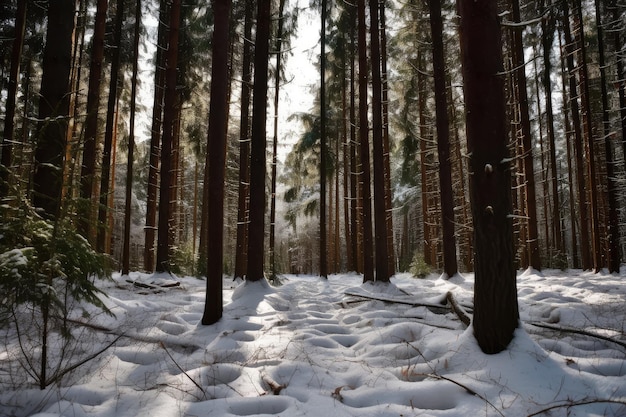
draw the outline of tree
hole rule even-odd
[[[205,308],[201,323],[206,325],[216,323],[222,316],[223,237],[225,163],[228,120],[229,65],[228,54],[230,10],[230,0],[215,0],[213,4],[214,18],[214,28],[212,53],[213,57],[211,84],[211,99],[209,119],[207,166],[209,173],[208,196],[210,203],[208,210],[208,231],[210,238],[208,242],[207,271],[207,286]]]
[[[370,182],[370,160],[368,118],[367,93],[368,78],[365,9],[365,0],[358,0],[357,4],[358,36],[358,81],[359,103],[359,138],[361,169],[360,193],[362,202],[362,227],[363,237],[362,241],[364,282],[370,281],[374,281],[374,260],[372,230],[372,216]]]
[[[327,239],[326,196],[327,168],[327,139],[326,120],[327,122],[326,105],[326,53],[325,49],[326,45],[326,30],[327,0],[321,0],[321,21],[320,42],[321,46],[320,59],[320,162],[320,202],[319,206],[320,226],[320,251],[319,255],[320,263],[320,276],[327,278],[328,271],[327,248],[328,250]]]
[[[173,0],[170,10],[170,18],[166,64],[164,107],[163,132],[162,137],[159,200],[158,233],[156,268],[157,272],[169,271],[170,229],[171,175],[172,159],[172,139],[174,135],[175,119],[178,114],[177,108],[178,104],[177,80],[178,48],[180,25],[180,18],[181,0]]]
[[[134,161],[135,135],[135,123],[136,103],[137,81],[139,54],[139,45],[141,18],[141,0],[136,0],[134,36],[133,41],[133,60],[131,84],[131,95],[129,129],[126,181],[125,208],[124,213],[124,234],[122,270],[122,275],[128,275],[130,271],[130,238],[132,202],[133,169]]]
[[[240,127],[240,137],[239,142],[240,146],[238,202],[236,249],[234,278],[242,278],[246,277],[247,255],[247,248],[249,209],[248,201],[249,197],[250,167],[250,106],[252,75],[252,32],[253,4],[252,0],[245,0],[244,5],[245,9],[243,47]]]
[[[248,249],[248,263],[246,280],[254,282],[264,278],[264,248],[265,202],[266,158],[266,127],[268,70],[271,0],[259,0],[258,3],[254,66],[253,116],[252,127],[251,160],[250,172],[251,176],[250,187],[250,215]]]
[[[40,93],[38,135],[35,156],[34,190],[33,201],[35,207],[43,209],[46,215],[54,218],[59,215],[61,204],[61,196],[63,184],[63,169],[66,146],[69,111],[69,83],[72,60],[72,46],[74,26],[75,3],[70,0],[60,0],[49,3],[48,16],[48,23],[43,61],[43,72]]]
[[[374,193],[375,243],[375,265],[376,273],[375,277],[377,281],[388,282],[390,278],[389,257],[387,218],[386,205],[384,156],[382,110],[382,90],[379,15],[378,0],[369,0],[370,10],[370,40],[372,75],[372,125]]]
[[[443,21],[441,13],[441,0],[429,0],[430,19],[432,38],[432,46],[435,92],[437,143],[439,166],[439,178],[441,194],[441,217],[443,236],[444,273],[450,278],[458,272],[457,262],[454,213],[454,198],[452,186],[452,173],[450,149],[450,133],[447,104],[446,77],[443,37]]]
[[[478,0],[473,2],[459,1],[462,66],[466,104],[466,122],[468,150],[470,156],[471,178],[470,191],[474,229],[475,255],[475,285],[473,327],[478,344],[485,353],[497,353],[505,349],[511,340],[519,319],[516,289],[516,276],[512,235],[510,174],[507,147],[507,136],[503,78],[499,74],[503,72],[500,28],[496,3],[489,0]]]
[[[82,200],[79,207],[80,218],[78,219],[79,231],[84,236],[91,239],[93,205],[91,200],[94,193],[97,148],[96,143],[98,123],[98,113],[99,109],[102,73],[102,66],[104,58],[105,40],[105,31],[108,0],[98,0],[97,5],[92,45],[87,102],[87,112],[81,171],[81,180],[80,195]]]
[[[0,166],[0,198],[8,196],[8,181],[13,159],[12,150],[12,144],[14,140],[14,123],[19,72],[21,55],[24,43],[24,39],[27,4],[27,0],[19,0],[15,20],[15,32],[11,55],[11,65],[8,85],[2,142]]]

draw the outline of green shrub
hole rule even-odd
[[[429,275],[432,271],[432,267],[426,263],[422,253],[417,251],[414,255],[410,265],[409,272],[415,276],[419,278],[423,278]]]

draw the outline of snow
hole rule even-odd
[[[283,285],[274,288],[265,282],[249,283],[224,279],[224,316],[219,322],[209,327],[200,324],[205,298],[205,281],[190,277],[175,278],[181,286],[160,287],[174,281],[171,276],[131,273],[131,277],[115,275],[112,281],[98,281],[98,286],[110,296],[105,301],[116,317],[99,314],[91,307],[91,316],[78,315],[75,319],[111,330],[75,325],[75,362],[102,349],[120,335],[124,335],[110,348],[42,392],[19,366],[19,349],[13,329],[3,329],[4,349],[0,350],[0,416],[164,416],[513,416],[626,416],[626,347],[603,339],[538,327],[534,323],[584,330],[626,343],[626,275],[594,274],[573,270],[540,272],[528,270],[517,275],[521,325],[507,351],[492,356],[481,353],[470,328],[466,328],[450,310],[442,305],[449,290],[471,313],[473,274],[461,274],[445,280],[435,274],[420,280],[403,273],[394,276],[391,284],[364,283],[358,274],[331,275],[328,280],[312,276],[282,276]],[[132,280],[153,286],[148,288],[133,285]]]

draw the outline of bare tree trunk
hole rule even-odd
[[[229,64],[228,56],[230,11],[231,4],[230,0],[217,0],[212,3],[215,20],[214,28],[212,56],[211,99],[209,118],[207,165],[205,169],[209,170],[209,183],[208,187],[210,204],[208,208],[208,231],[210,238],[208,242],[206,298],[202,324],[207,325],[215,323],[222,317],[223,305],[222,285],[223,279],[223,260],[224,212],[224,189],[227,131],[228,126]]]
[[[610,273],[619,272],[621,260],[619,244],[620,240],[618,209],[618,199],[617,195],[618,187],[614,165],[614,161],[613,148],[611,143],[610,122],[605,62],[604,47],[604,30],[602,26],[600,6],[600,0],[595,0],[596,25],[598,38],[599,56],[599,63],[601,87],[601,93],[603,120],[603,131],[606,160],[606,171],[608,186],[608,210],[609,214],[608,223],[608,260],[607,265]]]
[[[358,44],[359,58],[358,62],[359,90],[359,136],[361,168],[361,188],[363,219],[362,218],[363,244],[363,266],[364,282],[374,280],[374,253],[372,235],[372,217],[370,183],[370,161],[367,96],[368,77],[367,72],[367,56],[366,33],[365,10],[365,0],[358,0]]]
[[[523,151],[524,170],[526,182],[526,204],[528,228],[528,236],[526,240],[526,247],[529,264],[524,266],[529,266],[536,270],[541,270],[541,259],[540,255],[537,222],[536,197],[533,150],[529,113],[527,85],[524,62],[524,54],[521,30],[515,30],[513,34],[513,68],[515,68],[515,79],[518,91],[520,110],[520,117]],[[520,22],[519,0],[513,0],[513,18],[515,22]]]
[[[62,188],[64,179],[62,175],[66,148],[69,108],[69,84],[72,59],[72,44],[74,27],[75,3],[70,0],[58,0],[49,3],[48,16],[48,26],[42,67],[43,71],[40,93],[39,110],[39,133],[35,155],[35,165],[33,205],[42,209],[48,217],[56,218],[60,213]]]
[[[133,172],[134,158],[135,137],[134,133],[135,129],[136,96],[139,53],[139,43],[141,19],[141,0],[136,0],[134,37],[133,46],[133,65],[131,83],[131,95],[129,129],[128,157],[127,166],[124,222],[124,235],[123,252],[122,275],[128,275],[130,271],[130,243],[131,237],[130,233],[131,225],[132,199]]]
[[[385,195],[385,180],[382,111],[382,85],[380,65],[381,58],[380,54],[379,21],[378,15],[379,11],[378,0],[369,0],[370,10],[370,39],[372,83],[372,125],[373,159],[374,203],[375,237],[375,279],[379,281],[388,282],[390,278],[388,250],[387,227]]]
[[[454,211],[454,202],[452,184],[452,172],[450,157],[450,142],[449,135],[450,129],[449,124],[446,93],[446,87],[445,54],[443,42],[443,20],[441,14],[441,5],[440,0],[429,0],[430,19],[432,39],[432,46],[435,90],[436,121],[439,169],[439,181],[441,196],[441,216],[443,236],[443,247],[444,273],[449,277],[456,275],[458,271],[456,252],[455,224]]]
[[[16,106],[17,88],[18,84],[21,55],[24,42],[25,24],[27,8],[27,0],[18,0],[15,22],[15,36],[12,47],[11,58],[11,63],[5,108],[5,112],[3,136],[1,144],[0,177],[0,199],[7,197],[9,193],[9,189],[8,184],[9,176],[13,171],[12,167],[13,159],[12,145],[15,140],[14,135],[14,122]]]
[[[266,169],[266,125],[267,103],[270,20],[271,0],[258,0],[258,4],[254,69],[253,114],[252,126],[250,200],[250,217],[248,247],[248,263],[246,280],[251,281],[258,281],[264,278],[264,244],[265,222],[265,191]]]
[[[319,242],[320,246],[319,252],[320,268],[320,276],[326,278],[328,274],[328,267],[327,252],[328,248],[327,239],[326,197],[327,167],[327,152],[326,145],[327,141],[326,134],[326,86],[325,78],[326,56],[325,50],[326,42],[326,30],[327,0],[321,0],[321,37],[320,70],[321,74],[320,79],[320,178],[320,199],[319,208],[320,238]]]
[[[252,26],[253,4],[252,0],[245,0],[245,8],[243,48],[242,77],[240,120],[240,143],[238,203],[237,228],[235,263],[234,278],[245,278],[247,262],[247,245],[249,213],[249,206],[248,201],[249,197],[250,167],[250,122],[249,118],[251,91],[252,75],[251,61],[252,57]]]
[[[107,12],[108,0],[98,0],[95,18],[95,25],[92,40],[92,44],[87,103],[87,111],[81,173],[80,197],[81,197],[78,225],[79,232],[85,237],[90,238],[92,234],[93,222],[92,215],[94,203],[92,201],[95,191],[96,155],[96,145],[98,126],[98,114],[100,102],[100,88],[102,76],[102,67],[104,56],[105,31]]]
[[[177,78],[178,48],[180,25],[180,18],[181,0],[173,0],[171,5],[170,12],[167,59],[166,57],[164,111],[161,157],[159,199],[158,234],[156,272],[169,272],[170,266],[170,204],[171,196],[172,140],[174,133],[175,119],[177,115],[178,93],[176,89]]]
[[[475,247],[475,286],[473,328],[478,343],[484,353],[497,353],[505,349],[512,339],[519,320],[516,287],[516,277],[511,220],[509,216],[511,209],[510,167],[508,162],[506,121],[503,78],[499,75],[503,71],[501,51],[500,28],[496,2],[488,0],[478,0],[471,2],[459,1],[462,64],[467,113],[467,135],[471,169],[471,194]]]

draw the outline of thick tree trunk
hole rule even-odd
[[[147,200],[145,230],[144,259],[144,267],[145,271],[150,272],[154,271],[155,263],[155,249],[154,245],[156,233],[157,205],[157,201],[159,182],[160,147],[163,110],[163,102],[165,87],[165,52],[167,48],[167,31],[165,22],[167,21],[168,11],[167,0],[161,0],[160,2],[155,71],[155,81],[150,145],[150,162],[148,174]]]
[[[111,174],[112,166],[112,153],[115,149],[114,142],[114,137],[116,130],[117,117],[116,108],[118,98],[120,51],[124,0],[117,0],[116,5],[116,15],[114,33],[114,45],[111,60],[109,91],[107,106],[105,133],[102,160],[100,193],[99,197],[100,201],[98,212],[97,250],[102,253],[107,252],[109,231],[109,210],[112,190],[110,185],[112,176]]]
[[[379,281],[388,282],[390,277],[388,254],[387,226],[385,196],[385,180],[382,111],[382,85],[380,65],[380,49],[378,8],[378,0],[369,0],[370,10],[370,39],[372,83],[372,119],[373,164],[374,198],[375,242],[375,279]]]
[[[444,272],[449,278],[458,273],[456,248],[454,206],[454,201],[452,185],[452,175],[449,132],[450,132],[446,93],[446,76],[443,37],[443,22],[441,14],[441,5],[440,0],[429,0],[430,20],[431,28],[435,94],[437,141],[439,168],[439,179],[441,202],[441,216],[443,236],[443,248]]]
[[[252,55],[252,19],[254,3],[250,0],[245,0],[245,16],[244,27],[241,100],[240,125],[239,187],[238,192],[238,206],[235,263],[234,278],[245,278],[247,263],[247,248],[249,209],[250,155],[250,122],[249,118],[252,76],[252,69],[251,65]]]
[[[519,319],[516,286],[511,215],[511,178],[508,158],[506,121],[503,78],[499,74],[503,73],[499,22],[496,3],[489,0],[478,0],[473,2],[459,1],[462,65],[467,113],[466,121],[471,173],[471,196],[475,246],[475,287],[473,329],[478,343],[484,353],[496,353],[505,350],[512,338]]]
[[[580,226],[581,258],[583,270],[589,270],[592,266],[590,246],[589,241],[588,218],[588,212],[586,200],[584,173],[583,137],[582,136],[580,112],[578,102],[578,91],[575,72],[574,59],[575,44],[571,34],[569,17],[568,2],[563,2],[563,27],[566,46],[566,56],[567,68],[569,75],[569,102],[571,107],[572,123],[574,131],[574,147],[576,163],[576,173]]]
[[[228,54],[230,11],[231,4],[230,0],[214,0],[213,9],[215,19],[213,40],[212,59],[211,98],[209,122],[207,164],[209,183],[208,187],[210,204],[208,208],[208,231],[210,238],[208,242],[206,299],[204,313],[202,319],[202,324],[207,325],[217,322],[222,316],[223,306],[222,284],[223,278],[224,197],[225,165],[228,120],[229,66]]]
[[[72,60],[72,46],[74,27],[75,3],[70,0],[59,0],[50,2],[48,12],[48,23],[42,68],[43,72],[40,93],[38,139],[35,154],[34,192],[33,199],[34,206],[42,209],[47,216],[55,218],[59,215],[63,183],[64,161],[66,146],[69,112],[69,85]]]
[[[607,265],[610,273],[619,273],[621,260],[620,251],[620,237],[618,207],[618,187],[614,165],[613,147],[611,143],[610,122],[605,61],[604,46],[604,31],[601,20],[600,1],[596,0],[595,3],[596,24],[598,40],[599,54],[599,63],[601,87],[601,94],[603,121],[603,128],[602,130],[604,139],[606,162],[606,171],[608,186],[608,260]]]
[[[248,263],[246,280],[251,281],[258,281],[264,278],[264,257],[265,211],[266,197],[265,192],[266,170],[266,123],[267,105],[270,17],[271,4],[270,0],[258,0],[258,4],[254,69],[253,113],[252,128],[250,183],[250,217],[248,247]]]
[[[364,282],[374,280],[374,254],[372,234],[372,216],[370,182],[370,159],[368,119],[367,92],[368,82],[367,54],[366,35],[365,6],[365,0],[358,0],[358,44],[359,58],[358,63],[359,97],[359,136],[361,168],[361,188],[363,219],[362,218],[363,244],[363,268]]]
[[[172,196],[171,191],[172,145],[175,123],[175,119],[177,115],[178,93],[176,89],[177,79],[178,49],[180,25],[180,18],[181,0],[173,0],[171,5],[170,14],[167,57],[166,62],[164,109],[161,158],[159,199],[158,234],[156,272],[169,272],[170,244],[170,201]]]
[[[322,277],[327,278],[328,272],[327,249],[328,249],[327,240],[326,196],[327,166],[326,131],[326,99],[325,78],[326,56],[325,50],[326,42],[326,26],[327,4],[326,0],[321,0],[321,37],[320,70],[321,74],[320,79],[320,167],[320,196],[319,211],[320,233],[319,247],[320,275]]]
[[[122,275],[128,275],[130,271],[130,253],[132,200],[133,171],[134,161],[135,135],[135,122],[138,68],[139,54],[139,44],[141,20],[141,0],[136,0],[134,37],[133,44],[133,65],[131,81],[131,94],[129,128],[129,134],[127,164],[125,201],[124,222],[124,239],[123,248]]]
[[[87,114],[85,124],[85,132],[81,171],[81,180],[80,195],[81,199],[78,223],[79,232],[85,237],[90,238],[93,225],[92,213],[93,209],[92,197],[95,193],[96,155],[97,147],[98,115],[100,104],[100,88],[102,76],[102,67],[104,56],[105,31],[107,12],[108,0],[98,0],[95,18],[95,25],[93,34],[87,100]]]

